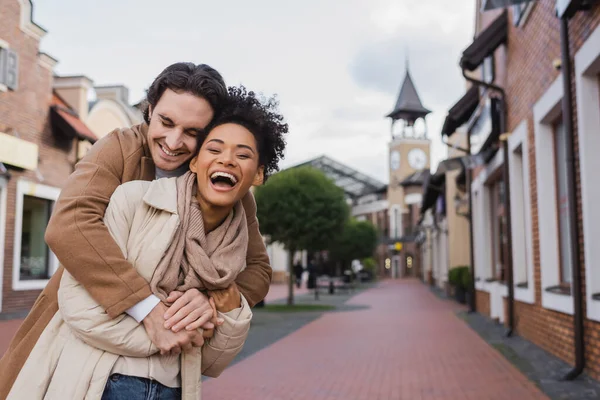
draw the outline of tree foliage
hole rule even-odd
[[[338,187],[319,170],[309,167],[301,167],[282,171],[269,178],[266,184],[256,189],[255,194],[257,205],[257,215],[262,233],[269,236],[270,240],[280,242],[289,250],[307,250],[311,252],[327,249],[333,238],[340,234],[345,222],[348,218],[348,209],[342,189]]]
[[[330,255],[332,259],[346,263],[356,259],[364,259],[372,256],[376,248],[378,239],[376,227],[368,221],[359,221],[355,219],[349,219],[346,223],[341,233],[332,244],[330,250]]]

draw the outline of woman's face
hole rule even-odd
[[[259,166],[259,156],[256,141],[253,134],[243,126],[233,123],[228,123],[218,126],[211,131],[205,140],[198,154],[190,163],[190,169],[197,174],[197,181],[199,201],[214,207],[231,207],[245,195],[253,185],[260,185],[263,181],[264,166]]]
[[[209,124],[213,117],[214,113],[212,108],[206,99],[185,92],[179,93],[167,88],[160,98],[156,106],[150,109],[150,121],[148,131],[148,142],[154,163],[160,169],[170,171],[176,169],[192,158],[195,153],[197,142],[196,136]]]

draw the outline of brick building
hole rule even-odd
[[[494,8],[493,1],[477,0],[474,42],[463,52],[460,64],[469,86],[478,88],[479,98],[474,109],[450,110],[447,121],[453,122],[452,129],[444,129],[443,135],[450,136],[465,132],[470,141],[470,154],[459,158],[466,168],[471,198],[476,311],[493,318],[572,365],[585,365],[587,372],[600,380],[600,274],[592,261],[600,258],[599,202],[600,188],[596,174],[600,169],[600,6],[599,2],[542,0],[521,2],[504,8]],[[560,19],[561,15],[570,15],[565,30]]]
[[[44,240],[45,228],[61,187],[81,156],[81,142],[95,142],[95,136],[81,121],[59,92],[53,89],[54,79],[52,70],[57,60],[39,51],[39,44],[46,31],[32,21],[32,2],[25,0],[8,0],[0,2],[0,282],[0,316],[18,315],[27,312],[58,265],[57,259],[49,250]]]

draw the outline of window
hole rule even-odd
[[[529,14],[535,3],[534,1],[527,1],[517,4],[511,6],[513,14],[513,22],[514,26],[523,26]]]
[[[8,45],[4,42],[0,40],[0,90],[5,89],[16,90],[18,86],[18,54],[14,51],[8,48]]]
[[[528,127],[526,119],[517,126],[508,140],[509,154],[510,193],[511,199],[512,262],[514,277],[514,295],[516,300],[531,304],[535,303],[535,290],[533,270],[533,261],[531,192],[529,170],[529,158]]]
[[[17,182],[17,197],[15,217],[15,229],[13,271],[13,290],[25,290],[42,289],[58,267],[58,261],[45,242],[44,235],[55,202],[59,194],[59,189],[22,180]]]
[[[52,208],[52,201],[29,196],[24,196],[22,217],[20,263],[20,281],[28,280],[45,279],[50,279],[50,251],[44,240],[44,233],[50,217]]]
[[[390,212],[390,237],[395,239],[402,236],[402,217],[401,210],[399,205],[392,205]]]
[[[561,285],[570,285],[572,271],[569,226],[569,215],[568,178],[566,165],[567,149],[567,140],[568,140],[562,118],[554,124],[554,150],[556,182],[556,196],[558,223],[558,229],[559,233],[558,237],[560,280]]]
[[[537,191],[537,223],[538,227],[539,259],[542,293],[542,307],[573,315],[573,300],[569,290],[570,262],[570,254],[568,228],[568,214],[561,211],[568,211],[568,202],[566,198],[567,177],[565,171],[564,145],[565,141],[564,131],[559,121],[561,117],[561,102],[563,95],[562,76],[558,76],[533,107],[534,115],[534,128],[536,181],[532,185]]]
[[[577,132],[579,143],[580,182],[581,188],[582,218],[585,259],[586,309],[587,318],[600,322],[600,269],[597,264],[588,260],[600,260],[600,254],[600,230],[597,225],[600,220],[600,190],[598,190],[598,171],[600,171],[600,134],[600,90],[600,27],[596,27],[574,56],[574,64],[577,101]]]
[[[6,209],[7,191],[6,189],[7,185],[7,181],[0,173],[0,283],[3,282],[4,264],[5,235],[6,219]],[[2,284],[0,284],[0,312],[2,309]],[[2,165],[0,162],[0,168]]]
[[[505,259],[507,248],[507,235],[506,218],[504,210],[504,195],[505,191],[503,178],[498,176],[490,185],[491,205],[490,209],[491,245],[492,253],[491,251],[493,273],[491,278],[502,282],[506,280],[505,268],[506,266]]]

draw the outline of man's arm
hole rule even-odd
[[[224,324],[216,329],[213,337],[205,343],[202,349],[202,374],[211,377],[218,377],[233,360],[241,350],[247,338],[252,318],[252,313],[248,304],[244,297],[240,293],[234,283],[226,289],[222,290],[210,291],[209,295],[214,303],[219,316],[224,320]]]
[[[247,266],[238,276],[235,281],[240,291],[251,307],[263,300],[268,293],[272,275],[272,271],[269,259],[264,242],[259,230],[259,225],[256,216],[256,203],[253,195],[250,191],[242,200],[247,219],[249,240],[246,260]]]
[[[115,190],[122,182],[125,162],[118,129],[97,142],[83,159],[79,162],[63,188],[47,228],[45,236],[46,242],[62,264],[71,274],[106,311],[110,317],[114,318],[151,295],[149,284],[145,280],[124,257],[120,249],[111,236],[103,221],[104,214],[111,196]],[[124,156],[141,158],[143,149],[139,147],[138,153]]]

